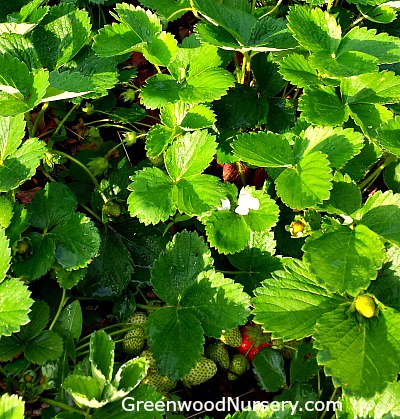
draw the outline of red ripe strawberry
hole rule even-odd
[[[238,348],[238,352],[242,354],[247,354],[247,358],[251,361],[253,361],[255,355],[264,347],[271,347],[270,342],[271,338],[270,334],[264,333],[262,330],[261,326],[257,325],[252,322],[241,329],[242,345]]]

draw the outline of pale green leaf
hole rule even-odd
[[[319,350],[318,357],[318,363],[324,365],[325,373],[332,378],[335,386],[342,386],[344,395],[369,398],[374,396],[376,392],[382,392],[386,387],[388,382],[392,382],[397,379],[400,356],[399,347],[400,317],[397,311],[387,308],[381,311],[377,318],[358,320],[355,313],[350,314],[347,312],[350,305],[346,304],[336,310],[323,315],[316,326],[315,341],[314,346]]]
[[[43,26],[39,26],[33,31],[32,40],[43,64],[50,70],[58,69],[76,55],[84,45],[89,43],[91,25],[89,15],[86,10],[72,10],[68,13],[61,16],[56,16],[58,12],[56,8],[52,8],[50,13],[45,17],[50,21]]]
[[[13,203],[6,195],[0,194],[0,228],[2,228],[7,229],[11,223],[11,221],[13,217]],[[1,267],[0,270],[0,278],[2,278],[1,273]]]
[[[24,118],[24,114],[20,114],[13,117],[0,117],[0,165],[2,165],[5,159],[16,151],[18,147],[21,143],[22,138],[24,137],[26,124]]]
[[[375,279],[385,257],[384,246],[378,235],[374,233],[363,225],[357,225],[354,229],[344,226],[340,226],[333,231],[329,231],[315,238],[311,235],[307,240],[303,248],[304,252],[304,260],[309,266],[310,271],[313,272],[320,282],[324,284],[329,290],[341,293],[347,293],[353,296],[357,295],[361,289],[366,289],[369,285],[370,281]]]
[[[272,279],[267,279],[262,283],[262,287],[258,288],[254,291],[255,296],[252,301],[254,308],[255,322],[263,325],[266,331],[272,332],[274,337],[286,340],[294,339],[298,340],[313,334],[314,326],[324,313],[334,310],[338,305],[347,301],[345,297],[330,293],[320,285],[302,262],[296,260],[285,264],[285,270],[274,273]]]
[[[48,237],[55,241],[56,247],[56,259],[58,263],[68,270],[82,268],[88,265],[92,259],[97,255],[100,245],[100,237],[97,229],[92,221],[87,217],[80,213],[75,213],[67,219],[61,222],[48,233]]]
[[[175,57],[178,50],[177,42],[173,35],[169,33],[165,32],[161,32],[152,38],[151,42],[149,42],[144,47],[142,51],[145,58],[152,63],[156,65],[163,66],[167,66]]]
[[[173,76],[165,74],[158,74],[146,80],[146,84],[142,88],[139,96],[142,102],[147,108],[152,109],[159,108],[168,104],[177,102],[180,98],[179,94],[181,87],[174,78]]]
[[[322,11],[320,8],[309,9],[300,5],[297,5],[290,8],[288,16],[289,28],[301,46],[313,52],[322,51],[326,51],[333,54],[337,49],[340,43],[341,37],[341,27],[336,21],[335,17],[327,12]]]
[[[199,104],[201,105],[196,105],[189,109],[180,124],[183,129],[192,130],[205,128],[212,127],[216,120],[215,114],[208,106]]]
[[[161,154],[167,147],[172,141],[175,135],[174,131],[168,127],[160,124],[156,124],[151,127],[147,134],[146,142],[145,146],[148,158],[155,158]]]
[[[330,127],[323,127],[319,126],[315,127],[310,126],[301,134],[302,140],[301,147],[303,155],[319,151],[326,155],[330,163],[332,168],[339,169],[349,160],[359,153],[364,145],[363,140],[363,135],[348,128],[344,129],[339,127],[334,128]]]
[[[111,337],[103,330],[99,330],[91,334],[90,341],[89,358],[91,367],[92,375],[97,381],[100,388],[104,388],[105,383],[111,381],[112,377],[114,362],[114,351],[115,345]]]
[[[56,333],[52,331],[45,331],[30,341],[25,347],[24,355],[30,362],[38,364],[43,364],[49,361],[54,361],[58,359],[61,355],[63,350],[63,342],[60,336]]]
[[[167,375],[171,378],[176,379],[185,377],[196,364],[199,360],[202,353],[205,340],[203,334],[204,332],[199,319],[197,319],[190,309],[177,309],[173,307],[166,307],[150,314],[147,324],[147,336],[152,353],[162,374]]]
[[[330,193],[332,177],[328,159],[319,150],[303,157],[300,161],[298,165],[292,168],[288,168],[277,177],[276,182],[276,189],[277,193],[285,204],[294,209],[303,209],[309,207],[313,207],[320,203],[324,200],[329,198]]]
[[[39,191],[34,197],[28,207],[30,217],[29,221],[31,225],[42,230],[46,230],[65,220],[75,213],[77,206],[77,201],[75,196],[67,186],[61,183],[47,183],[44,188]]]
[[[30,297],[31,293],[28,289],[27,286],[17,279],[10,279],[0,283],[0,336],[10,336],[11,334],[19,331],[21,326],[28,323],[30,320],[28,314],[33,301]]]
[[[68,99],[78,97],[94,91],[97,88],[91,78],[77,72],[65,71],[58,73],[56,70],[50,73],[49,81],[50,83],[42,102],[57,101],[55,100]]]
[[[172,21],[177,19],[183,15],[190,7],[190,0],[140,0],[140,3],[144,6],[151,9],[155,9],[159,15],[163,16],[166,21]]]
[[[147,224],[156,224],[162,221],[166,221],[169,217],[175,213],[176,209],[175,204],[172,199],[172,194],[173,184],[170,178],[164,172],[157,168],[148,168],[141,171],[137,172],[133,178],[133,182],[130,186],[131,192],[128,199],[128,208],[132,217],[137,216],[142,223]]]
[[[183,292],[184,292],[197,281],[198,275],[203,271],[208,269],[212,266],[213,262],[210,251],[202,238],[195,233],[191,233],[184,231],[175,235],[172,241],[168,244],[166,249],[154,263],[151,273],[151,282],[154,289],[158,296],[168,303],[174,305],[178,304]]]
[[[262,131],[255,133],[246,133],[238,135],[232,144],[232,146],[235,156],[244,161],[253,165],[264,167],[283,167],[293,165],[295,161],[294,160],[293,152],[287,140],[284,136],[270,132],[266,133]]]
[[[118,24],[114,23],[111,25],[106,25],[98,31],[94,38],[93,49],[100,57],[109,57],[121,55],[131,52],[137,44],[141,42],[140,38],[135,34],[127,24]]]
[[[24,410],[25,404],[22,398],[14,394],[10,396],[8,393],[4,393],[0,399],[0,419],[24,419],[25,415],[24,416],[25,408]]]
[[[400,117],[397,116],[393,119],[388,120],[388,121],[380,126],[377,131],[377,140],[380,145],[394,154],[400,157]]]
[[[135,358],[128,361],[121,366],[117,372],[113,381],[116,387],[121,390],[127,393],[129,392],[139,385],[140,381],[144,378],[148,369],[148,366],[146,362],[143,358]]]
[[[362,130],[364,134],[370,138],[376,138],[376,129],[378,129],[380,125],[393,118],[393,113],[384,106],[379,104],[375,104],[363,103],[359,104],[357,103],[353,103],[348,106],[350,116],[354,121]]]
[[[192,133],[188,133],[174,140],[173,144],[167,149],[164,159],[165,165],[169,175],[176,181],[179,181],[181,178],[199,174],[205,170],[213,158],[217,147],[215,136],[210,135],[206,130],[201,131],[196,131]]]
[[[0,38],[0,53],[6,53],[10,54],[26,64],[29,69],[33,69],[37,70],[43,67],[42,66],[39,57],[31,41],[25,36],[11,33],[7,34],[3,33]]]
[[[332,87],[328,86],[315,86],[308,88],[306,87],[304,92],[299,101],[299,110],[302,111],[301,116],[308,122],[312,124],[319,125],[335,126],[342,125],[348,118],[348,110],[344,104],[341,101]]]
[[[95,378],[88,376],[84,376],[72,374],[64,381],[63,386],[66,391],[75,401],[84,405],[84,406],[98,408],[107,403],[107,401],[101,402],[101,389],[98,384]]]
[[[321,84],[321,81],[318,77],[317,73],[315,69],[304,56],[297,54],[293,53],[286,57],[280,65],[279,71],[285,79],[289,81],[294,85],[298,87],[302,88],[317,84]]]
[[[9,246],[9,241],[6,235],[5,236],[5,231],[3,227],[0,227],[0,278],[0,282],[3,281],[10,266],[11,256],[11,250]]]

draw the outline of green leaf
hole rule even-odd
[[[129,252],[123,242],[121,237],[111,231],[107,231],[101,234],[101,244],[99,254],[91,263],[88,268],[82,287],[86,296],[97,298],[114,298],[124,292],[131,280],[134,271],[133,262]]]
[[[157,295],[169,304],[174,305],[178,304],[183,292],[195,283],[199,274],[203,271],[208,269],[212,266],[213,262],[210,251],[202,238],[195,233],[191,233],[184,231],[175,235],[172,242],[168,243],[166,249],[154,263],[151,273],[151,282]]]
[[[128,199],[128,208],[132,217],[137,216],[145,225],[152,224],[156,224],[161,221],[165,221],[176,212],[176,206],[172,199],[173,182],[164,172],[157,168],[147,168],[136,173],[132,180],[134,182],[130,185],[131,193]]]
[[[328,161],[324,154],[318,151],[306,155],[301,159],[298,165],[292,168],[288,168],[280,174],[276,180],[276,189],[277,193],[285,204],[290,207],[296,209],[302,209],[316,206],[324,200],[329,198],[330,193],[332,176]]]
[[[160,124],[157,124],[152,126],[148,132],[145,146],[148,158],[155,158],[159,156],[167,147],[173,140],[176,135],[174,131],[168,127]]]
[[[24,408],[25,404],[23,400],[19,396],[15,395],[8,395],[8,393],[4,393],[0,399],[0,419],[24,419]]]
[[[297,339],[298,340],[313,334],[314,326],[323,314],[334,310],[338,305],[347,301],[345,297],[331,293],[321,286],[314,277],[301,262],[295,260],[285,265],[285,271],[279,271],[273,274],[273,278],[264,281],[261,288],[257,288],[254,292],[256,297],[252,300],[254,307],[255,322],[263,325],[266,331],[272,332],[274,337],[281,338],[285,340]]]
[[[17,337],[13,336],[7,337],[3,336],[0,340],[0,360],[3,361],[9,361],[14,357],[21,354],[23,352],[24,348],[24,344],[15,338]]]
[[[59,13],[63,13],[61,7],[54,6],[46,17],[47,22],[43,26],[39,26],[33,31],[32,40],[43,64],[51,71],[59,68],[71,59],[89,42],[91,27],[89,15],[87,11],[83,10],[72,10],[60,16]]]
[[[235,156],[250,164],[263,167],[286,167],[294,164],[295,162],[292,150],[288,143],[287,139],[283,136],[271,132],[267,133],[260,131],[256,133],[244,133],[238,135],[232,144],[232,146]]]
[[[349,113],[351,117],[354,121],[362,130],[364,134],[370,138],[376,138],[376,129],[387,121],[393,118],[393,113],[384,106],[379,104],[370,104],[364,103],[360,104],[350,104],[348,108],[349,108]]]
[[[314,127],[310,126],[301,134],[302,140],[301,147],[303,155],[318,151],[326,154],[332,168],[339,169],[349,160],[359,153],[364,145],[363,140],[363,135],[360,133],[348,128],[344,129],[339,127],[334,128],[330,127]]]
[[[63,386],[66,391],[76,402],[88,407],[98,408],[102,406],[108,402],[106,401],[101,401],[101,389],[98,384],[95,378],[88,376],[83,376],[75,374],[71,375],[64,381]]]
[[[87,268],[85,268],[69,271],[57,264],[53,265],[55,276],[56,274],[57,281],[61,288],[66,289],[70,289],[74,287],[79,282],[84,278],[87,272]]]
[[[148,369],[148,365],[143,358],[136,358],[128,361],[120,367],[115,376],[114,381],[115,386],[119,389],[127,393],[129,392],[139,385],[140,381],[144,378]]]
[[[13,117],[0,117],[0,163],[3,164],[4,160],[15,152],[21,143],[23,136],[24,138],[26,124],[24,118],[24,114],[20,114]]]
[[[95,332],[91,335],[90,342],[89,358],[91,366],[92,375],[97,381],[100,388],[104,388],[105,383],[111,381],[112,377],[114,362],[114,349],[115,345],[111,337],[103,329]]]
[[[64,99],[68,99],[82,96],[92,92],[96,89],[94,82],[88,77],[77,72],[72,72],[67,70],[60,73],[57,71],[50,72],[49,80],[50,84],[43,99],[44,102],[54,101]]]
[[[146,44],[143,49],[143,54],[146,59],[152,63],[156,65],[163,66],[168,66],[175,57],[178,50],[177,42],[175,38],[171,33],[161,32],[156,36],[152,38],[152,41]]]
[[[30,322],[22,327],[18,334],[18,338],[25,343],[34,338],[40,335],[45,328],[49,320],[49,306],[45,302],[40,300],[36,300],[32,306],[29,314]]]
[[[13,204],[11,200],[5,195],[0,194],[0,229],[7,229],[11,223],[11,221],[13,217]],[[0,269],[0,276],[1,278],[1,273],[2,271],[0,267]],[[0,235],[1,237],[1,232]],[[4,251],[5,253],[5,248]]]
[[[205,340],[203,336],[204,332],[199,319],[193,314],[191,310],[185,309],[178,310],[173,307],[166,307],[155,312],[150,315],[147,323],[147,335],[151,350],[159,368],[162,374],[167,375],[172,379],[176,379],[185,377],[195,365],[200,358]]]
[[[2,71],[0,79],[0,115],[5,116],[15,116],[33,109],[41,100],[45,94],[48,84],[48,73],[43,69],[38,70],[33,73],[29,71],[27,65],[23,62],[7,53],[0,55],[0,67]]]
[[[31,293],[28,289],[27,286],[17,279],[10,279],[0,283],[0,336],[10,336],[11,334],[19,331],[21,326],[26,324],[30,321],[28,313],[34,301],[30,297]]]
[[[60,336],[56,333],[52,331],[44,331],[33,339],[31,339],[25,348],[24,355],[30,362],[40,364],[42,365],[48,361],[54,361],[58,359],[62,354],[63,348],[63,342]]]
[[[188,133],[181,137],[178,137],[167,150],[164,159],[165,165],[168,173],[175,182],[184,177],[188,177],[192,175],[196,175],[204,171],[212,160],[217,148],[217,144],[214,136],[208,134],[206,130],[202,131],[196,131],[192,133]]]
[[[30,215],[29,221],[31,225],[40,229],[46,230],[67,219],[76,212],[77,205],[77,201],[74,194],[72,192],[66,185],[59,183],[47,183],[44,188],[39,191],[34,197],[28,207]]]
[[[98,254],[100,243],[100,237],[97,229],[92,221],[87,217],[80,213],[75,213],[67,219],[61,222],[48,233],[48,237],[55,241],[56,247],[56,259],[58,263],[68,270],[82,268],[88,265],[92,258]]]
[[[67,306],[63,309],[60,316],[55,324],[54,329],[57,332],[66,339],[79,339],[82,331],[82,312],[81,307],[79,301],[76,300]]]
[[[400,77],[391,72],[382,71],[382,72],[369,73],[347,78],[341,80],[341,90],[343,102],[348,104],[359,103],[373,103],[382,104],[395,103],[400,100]]]
[[[342,125],[348,118],[348,110],[338,97],[334,89],[329,86],[318,86],[314,84],[313,87],[305,88],[304,92],[299,101],[299,110],[302,111],[301,116],[308,122],[312,124],[319,125],[335,126]]]
[[[377,131],[377,140],[379,145],[383,147],[395,155],[400,156],[400,142],[399,138],[400,132],[400,117],[396,117],[389,120],[385,123],[380,126]]]
[[[292,402],[292,406],[296,406],[295,410],[299,418],[306,419],[311,419],[315,418],[318,414],[315,405],[318,401],[319,398],[317,393],[314,390],[312,385],[308,383],[295,383],[288,388],[287,388],[280,394],[278,396],[274,397],[274,401],[278,401],[282,403],[290,401]],[[304,407],[307,406],[307,409]]]
[[[190,108],[181,122],[180,125],[183,129],[189,130],[193,130],[205,128],[212,127],[216,120],[216,115],[208,106],[204,105],[195,105],[191,108]]]
[[[131,29],[127,24],[118,24],[114,23],[111,25],[106,25],[98,31],[94,38],[93,49],[100,57],[110,57],[122,55],[131,52],[140,41],[140,38]]]
[[[361,218],[361,223],[385,239],[393,242],[400,245],[400,225],[398,216],[400,209],[400,194],[394,194],[390,191],[384,192],[378,191],[375,195],[371,196],[360,210],[356,216],[356,220]]]
[[[32,231],[26,234],[25,238],[29,239],[31,247],[28,254],[19,259],[14,261],[12,268],[15,274],[20,277],[28,279],[30,281],[36,280],[46,274],[54,262],[55,256],[55,251],[56,247],[52,240],[48,236],[41,234]]]
[[[353,296],[357,295],[361,289],[366,289],[369,285],[370,281],[375,279],[385,257],[384,245],[378,236],[369,229],[362,225],[357,225],[354,229],[344,226],[339,226],[333,231],[329,231],[316,237],[310,236],[307,240],[303,248],[304,252],[304,260],[309,266],[310,270],[329,290],[341,293],[347,293]]]
[[[308,382],[311,378],[317,374],[319,370],[319,366],[316,359],[317,352],[312,346],[312,341],[307,343],[303,343],[294,354],[290,364],[290,383],[299,382]],[[288,344],[290,345],[290,341]]]
[[[279,71],[285,79],[289,81],[293,84],[301,88],[307,87],[313,85],[321,84],[320,80],[315,69],[304,56],[297,54],[293,53],[286,57],[281,64]]]
[[[254,372],[259,382],[260,387],[267,392],[278,392],[281,388],[286,386],[286,374],[282,355],[277,351],[270,348],[262,348],[260,352],[255,355],[253,362]]]
[[[159,15],[163,16],[167,22],[175,20],[182,16],[190,7],[190,0],[140,0],[140,3],[144,6],[151,9],[155,9]]]
[[[346,304],[329,313],[324,314],[316,326],[315,341],[314,346],[319,350],[318,357],[318,362],[324,366],[326,374],[332,377],[335,386],[342,386],[344,395],[369,398],[374,396],[376,392],[382,392],[386,387],[388,382],[392,382],[397,379],[398,369],[400,362],[399,343],[400,317],[397,311],[387,308],[381,311],[377,318],[357,320],[355,313],[347,314],[348,305]]]
[[[10,266],[11,256],[11,250],[9,247],[9,241],[5,234],[5,231],[1,226],[0,231],[0,284],[2,280],[3,281]]]
[[[304,48],[313,52],[322,51],[326,51],[330,53],[335,53],[341,41],[341,28],[334,17],[327,12],[325,12],[318,8],[311,9],[298,5],[290,8],[288,16],[288,28],[292,31],[295,38],[300,44]]]

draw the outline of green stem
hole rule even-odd
[[[234,271],[218,270],[214,270],[217,272],[228,275],[233,275],[248,274],[252,272],[244,271]]]
[[[58,133],[64,125],[65,123],[71,115],[75,110],[76,109],[80,106],[81,102],[80,100],[79,103],[75,104],[65,116],[57,127],[53,134],[53,135],[57,135]]]
[[[37,129],[41,119],[46,111],[49,105],[48,102],[45,102],[42,107],[40,111],[35,120],[31,133],[32,137],[34,137],[36,133]]]
[[[69,412],[76,413],[83,415],[85,418],[89,418],[92,416],[86,412],[83,411],[72,407],[66,404],[55,400],[42,397],[39,397],[39,401],[46,403],[53,406],[58,407]]]
[[[66,289],[63,289],[62,296],[57,312],[49,328],[51,331],[59,317],[64,306],[68,299],[67,297],[66,299]]]
[[[333,392],[329,400],[330,401],[332,401],[336,393],[337,389],[336,387],[335,387]],[[325,416],[327,412],[326,408],[322,413],[319,419],[323,419]]]
[[[164,307],[159,307],[151,305],[145,304],[136,304],[136,307],[152,311],[155,311],[160,309]]]
[[[281,4],[283,0],[278,0],[278,1],[274,7],[269,11],[261,16],[259,19],[262,19],[267,16],[273,13]]]
[[[32,138],[32,126],[30,118],[30,116],[29,112],[27,112],[23,115],[25,116],[26,124],[28,132],[29,138]]]
[[[237,163],[237,167],[240,174],[240,176],[242,181],[243,187],[246,186],[246,181],[243,171],[242,166],[240,161],[238,162]]]
[[[395,161],[396,161],[397,157],[391,154],[386,154],[388,155],[384,156],[384,160],[381,165],[378,166],[370,175],[365,178],[359,186],[362,192],[366,191],[373,183],[385,168],[390,164]]]

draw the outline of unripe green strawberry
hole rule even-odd
[[[373,297],[368,295],[360,295],[356,298],[355,303],[355,307],[358,312],[363,316],[367,318],[370,318],[374,316],[376,309],[376,305]]]
[[[124,352],[131,355],[138,355],[143,348],[145,341],[145,332],[144,327],[136,326],[126,334],[124,338],[122,343]]]
[[[115,218],[119,217],[121,214],[121,206],[118,202],[112,201],[107,201],[103,206],[103,210],[104,212],[108,217]]]
[[[150,350],[146,349],[147,350],[141,351],[143,352],[139,355],[143,358],[148,362],[149,366],[149,371],[157,369],[156,362]]]
[[[222,334],[220,338],[221,341],[227,345],[233,347],[239,347],[242,343],[242,337],[238,328],[234,328],[227,332]]]
[[[27,253],[30,248],[30,245],[28,240],[23,240],[18,242],[16,247],[16,251],[19,255],[23,255]]]
[[[229,354],[225,346],[222,342],[217,342],[209,345],[206,351],[206,357],[214,361],[219,364],[222,368],[227,369],[229,368],[230,361]]]
[[[149,157],[149,160],[153,166],[158,167],[162,167],[164,164],[164,158],[162,154],[160,154],[160,155],[154,158]]]
[[[217,370],[217,366],[215,362],[202,356],[200,360],[196,365],[190,372],[182,381],[184,385],[190,386],[202,384],[210,379],[216,374]]]
[[[245,373],[245,372],[249,367],[249,363],[247,359],[244,355],[239,354],[235,354],[237,355],[234,355],[230,363],[229,368],[230,372],[228,373],[227,378],[232,381],[237,379],[237,378]]]
[[[159,370],[151,370],[142,381],[142,383],[154,386],[159,393],[165,393],[169,392],[175,388],[177,383],[175,380],[173,380],[166,376],[163,376]]]
[[[130,316],[127,320],[128,323],[139,324],[145,324],[147,321],[147,316],[144,312],[138,311],[139,312],[135,312],[132,316]]]

